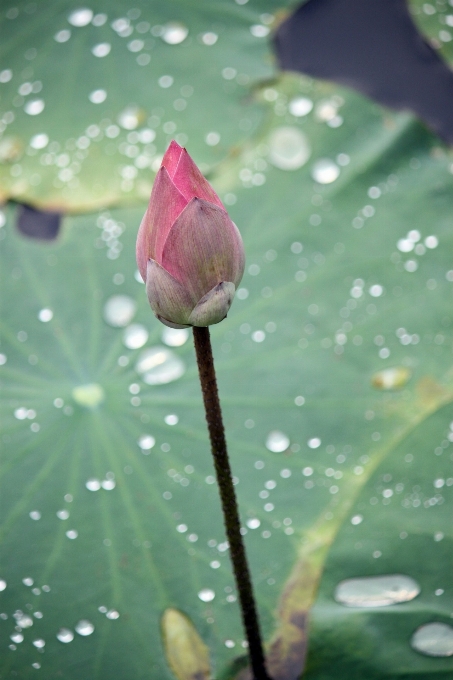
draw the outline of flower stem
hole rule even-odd
[[[226,444],[225,435],[218,392],[209,331],[209,327],[193,327],[194,341],[212,452],[221,499],[225,526],[241,609],[243,622],[247,637],[254,680],[270,680],[265,667],[264,655],[252,585],[240,528],[240,521]]]

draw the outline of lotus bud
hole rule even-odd
[[[242,240],[239,231],[232,221],[219,198],[185,149],[172,141],[164,156],[154,183],[149,204],[139,229],[136,250],[138,268],[145,283],[150,306],[158,319],[167,326],[178,328],[193,326],[207,326],[218,323],[226,317],[244,270],[245,258]]]

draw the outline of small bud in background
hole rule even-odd
[[[244,270],[245,258],[242,240],[239,231],[230,218],[219,198],[186,151],[173,140],[165,154],[155,180],[148,208],[139,229],[137,241],[137,263],[146,287],[151,308],[160,321],[170,327],[207,326],[218,323],[226,317]]]

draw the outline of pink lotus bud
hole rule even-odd
[[[230,218],[219,198],[186,151],[173,140],[165,154],[155,180],[148,208],[139,229],[136,248],[137,262],[142,277],[146,284],[148,298],[152,309],[159,320],[170,327],[205,326],[218,323],[226,317],[244,270],[245,258],[242,240],[239,231]]]

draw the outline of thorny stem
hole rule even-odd
[[[243,622],[248,642],[250,658],[254,680],[270,680],[266,670],[258,619],[250,575],[240,528],[239,515],[227,450],[221,410],[219,399],[209,331],[209,327],[194,327],[193,331],[195,348],[212,451],[221,499],[225,525],[240,603]]]

